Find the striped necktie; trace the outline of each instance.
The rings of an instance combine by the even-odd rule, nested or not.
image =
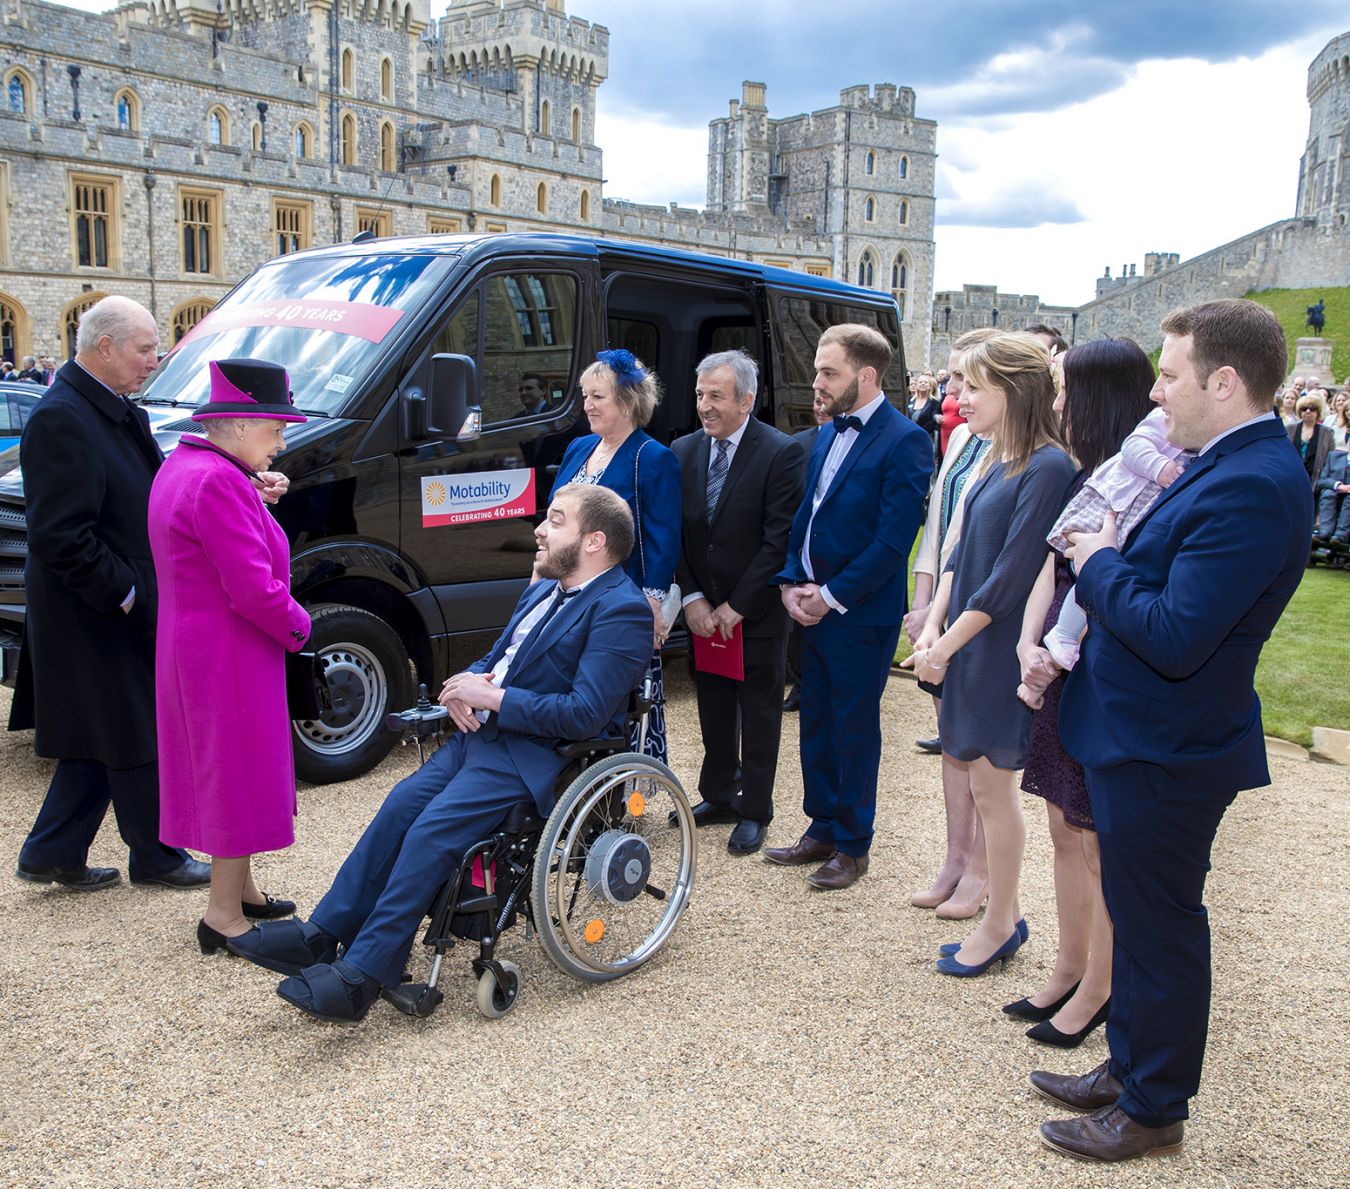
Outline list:
[[[707,519],[711,519],[716,508],[729,468],[728,452],[729,444],[726,439],[718,439],[716,443],[717,452],[708,469],[706,494],[707,510]]]

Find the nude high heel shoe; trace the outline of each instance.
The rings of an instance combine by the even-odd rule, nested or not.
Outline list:
[[[968,919],[976,915],[987,900],[988,892],[987,881],[980,885],[974,897],[967,900],[959,901],[952,897],[936,907],[935,914],[938,918],[947,920]]]

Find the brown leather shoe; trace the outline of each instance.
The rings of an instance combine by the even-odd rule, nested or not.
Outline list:
[[[852,885],[867,872],[869,860],[867,855],[855,857],[835,851],[824,864],[807,878],[807,883],[820,890],[842,890]]]
[[[1131,1119],[1119,1106],[1111,1105],[1083,1118],[1045,1122],[1040,1128],[1041,1141],[1048,1147],[1078,1159],[1105,1162],[1118,1162],[1141,1157],[1174,1154],[1183,1147],[1184,1124],[1180,1121],[1158,1128],[1144,1126]]]
[[[779,865],[798,866],[821,861],[827,858],[835,852],[832,843],[822,842],[805,833],[796,843],[789,847],[772,847],[763,849],[762,854],[765,860]]]
[[[1079,1076],[1054,1074],[1042,1071],[1033,1071],[1029,1076],[1029,1082],[1036,1092],[1054,1104],[1078,1111],[1091,1112],[1114,1104],[1122,1092],[1122,1086],[1109,1072],[1109,1062],[1104,1062],[1087,1074]]]

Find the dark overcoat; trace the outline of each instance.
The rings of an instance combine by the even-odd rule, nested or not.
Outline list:
[[[36,727],[35,752],[48,758],[96,760],[115,770],[140,766],[156,759],[154,676],[156,586],[147,528],[147,509],[152,480],[164,458],[151,436],[145,412],[133,409],[72,361],[64,365],[28,420],[19,446],[26,498],[29,553],[25,567],[27,606],[25,641],[9,728]],[[120,606],[134,586],[136,598],[129,615]]]

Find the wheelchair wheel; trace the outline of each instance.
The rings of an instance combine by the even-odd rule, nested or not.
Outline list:
[[[492,969],[485,969],[479,979],[477,989],[477,1006],[481,1013],[488,1018],[495,1019],[503,1017],[513,1010],[518,1000],[520,981],[519,967],[508,961],[499,961],[504,979],[499,981]]]
[[[609,756],[584,770],[560,796],[544,828],[536,855],[533,888],[533,905],[541,943],[558,967],[581,981],[604,982],[626,975],[655,955],[671,936],[686,908],[696,869],[696,834],[688,799],[671,769],[649,757],[628,753]],[[675,829],[667,824],[673,813]]]

